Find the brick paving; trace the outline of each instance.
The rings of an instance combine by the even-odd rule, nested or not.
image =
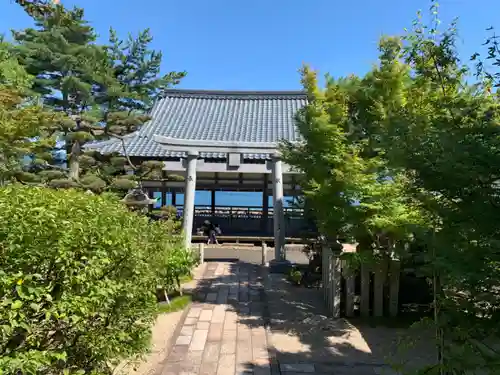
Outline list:
[[[271,375],[271,369],[269,355],[267,348],[267,335],[264,321],[264,304],[261,297],[263,287],[259,267],[244,263],[234,263],[219,262],[207,264],[204,276],[197,289],[194,302],[188,312],[173,346],[167,358],[161,375],[239,375],[250,374]]]
[[[272,292],[266,294],[266,289],[273,287],[268,282],[267,271],[262,267],[242,262],[233,263],[223,262],[208,262],[205,271],[194,293],[194,301],[189,309],[162,369],[157,375],[302,375],[306,374],[323,375],[372,375],[381,373],[382,368],[375,368],[369,365],[349,366],[315,361],[312,357],[306,358],[294,347],[281,348],[279,353],[274,346],[275,340],[269,326],[273,320],[270,315],[280,315],[268,307],[275,301],[268,303],[267,298],[274,298]],[[291,314],[298,315],[291,310]],[[310,349],[315,350],[312,345]]]

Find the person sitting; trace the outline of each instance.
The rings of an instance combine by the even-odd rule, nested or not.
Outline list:
[[[215,228],[219,227],[215,225],[208,220],[206,220],[203,225],[204,235],[208,236],[207,237],[207,245],[211,243],[214,244],[218,244],[217,235],[217,229]]]

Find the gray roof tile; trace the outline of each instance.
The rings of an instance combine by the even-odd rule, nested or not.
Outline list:
[[[295,141],[300,138],[295,125],[294,114],[306,104],[306,94],[300,91],[276,92],[243,92],[178,90],[169,90],[155,104],[150,115],[152,119],[138,131],[126,137],[125,143],[128,156],[157,157],[182,157],[184,153],[169,151],[152,139],[156,135],[185,139],[251,142],[276,142],[282,140]],[[120,141],[112,139],[90,145],[103,153],[123,152],[123,147]],[[201,153],[202,158],[226,158],[224,153]],[[258,154],[245,154],[244,159],[267,159],[270,155]]]

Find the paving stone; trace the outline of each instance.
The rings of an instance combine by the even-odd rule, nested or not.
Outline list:
[[[263,367],[256,367],[255,369],[254,367],[253,374],[256,375],[271,375],[271,368]]]
[[[186,359],[188,351],[188,346],[179,346],[175,345],[172,349],[167,359],[167,362],[172,363],[184,361]]]
[[[238,375],[253,375],[254,371],[253,370],[253,366],[249,365],[251,364],[239,363],[237,361],[236,365],[236,369],[235,374]]]
[[[236,312],[232,311],[226,311],[226,315],[224,323],[224,330],[236,330],[237,328],[237,316]]]
[[[193,325],[197,323],[198,319],[196,318],[187,317],[184,322],[184,326],[191,325]]]
[[[237,327],[237,340],[240,341],[251,341],[252,337],[251,331],[249,327],[243,324],[238,324]]]
[[[194,298],[199,301],[206,301],[206,293],[199,291],[198,291],[194,294]]]
[[[226,312],[225,309],[225,305],[217,305],[214,309],[213,311],[211,323],[223,323],[224,321],[225,316]]]
[[[189,362],[185,361],[180,364],[180,370],[179,375],[198,375],[201,367],[201,364],[196,364],[192,362]]]
[[[223,340],[232,340],[236,341],[237,337],[237,333],[236,329],[226,329],[225,325],[224,327],[223,334]]]
[[[191,335],[187,336],[184,336],[182,335],[178,337],[176,341],[176,345],[190,345],[192,338],[192,336]]]
[[[203,314],[203,310],[213,310],[216,305],[208,303],[206,303],[201,306],[202,310],[201,314],[199,315]]]
[[[199,321],[205,321],[209,322],[212,318],[213,311],[211,310],[202,310],[199,317]]]
[[[208,336],[208,341],[218,341],[222,340],[223,324],[221,323],[212,323],[210,326]]]
[[[199,375],[214,375],[217,373],[217,369],[218,365],[217,362],[202,362],[200,370]]]
[[[194,334],[195,326],[193,325],[185,325],[183,326],[182,327],[180,333],[181,336],[192,336],[193,332]]]
[[[315,372],[315,368],[314,364],[304,363],[297,363],[293,364],[280,364],[280,371],[284,372],[289,371],[287,372],[308,373],[313,373]]]
[[[208,330],[210,327],[210,322],[204,321],[199,321],[196,326],[196,329],[204,329]]]
[[[244,305],[245,306],[240,306],[238,309],[239,313],[242,314],[246,315],[250,314],[250,306]]]
[[[235,371],[236,359],[234,354],[229,354],[225,355],[221,355],[219,358],[219,362],[216,375],[234,375]]]
[[[218,362],[218,360],[220,352],[220,346],[221,346],[219,342],[207,342],[205,345],[205,349],[203,353],[203,362]]]
[[[221,355],[226,354],[235,354],[236,352],[236,342],[237,341],[224,338],[220,348],[220,351]]]
[[[267,339],[266,335],[251,335],[252,339],[252,343],[254,347],[266,347],[267,343]]]
[[[261,326],[253,327],[251,328],[252,334],[253,337],[257,337],[261,336],[265,337],[267,332],[266,331],[265,327],[262,324]],[[257,320],[260,320],[258,317]]]
[[[195,331],[192,337],[191,343],[189,347],[190,352],[191,351],[201,351],[204,349],[206,341],[207,341],[208,334],[208,330],[195,330]]]
[[[251,362],[253,361],[253,357],[252,346],[251,341],[238,341],[236,347],[236,352],[237,362],[240,363],[244,363]]]
[[[189,350],[186,356],[186,361],[195,364],[200,365],[202,362],[203,355],[203,351],[193,351]]]
[[[198,318],[200,315],[202,311],[203,310],[199,307],[191,307],[188,313],[187,317],[190,318]]]
[[[228,303],[227,302],[229,295],[229,290],[227,289],[223,289],[225,290],[220,290],[216,300],[216,302],[220,304],[224,303]]]
[[[176,363],[178,362],[174,363],[166,363],[162,370],[161,375],[177,375],[180,373],[181,369],[181,363]]]
[[[256,367],[266,368],[270,368],[271,366],[269,359],[264,358],[260,358],[252,361],[253,365]]]
[[[269,358],[269,354],[267,348],[263,347],[253,347],[252,350],[252,355],[254,360],[263,359],[267,359]]]
[[[207,293],[206,300],[208,302],[216,302],[217,300],[217,293],[215,292],[209,292],[211,293]]]

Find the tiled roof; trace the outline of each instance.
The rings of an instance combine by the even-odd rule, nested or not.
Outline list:
[[[296,141],[299,137],[295,126],[294,115],[306,102],[306,94],[300,91],[266,92],[244,92],[177,90],[169,90],[155,104],[150,115],[152,119],[138,131],[126,137],[125,142],[128,156],[157,157],[182,157],[184,153],[170,151],[152,139],[156,135],[183,139],[252,142],[276,142],[282,140]],[[122,142],[112,139],[91,145],[102,153],[123,152]],[[226,158],[224,153],[201,153],[202,158]],[[245,154],[244,159],[267,159],[270,155],[256,154]]]

